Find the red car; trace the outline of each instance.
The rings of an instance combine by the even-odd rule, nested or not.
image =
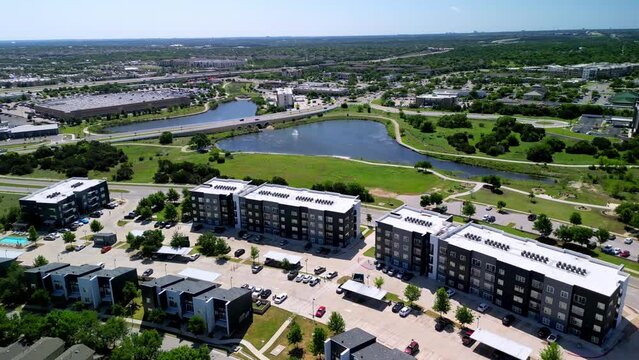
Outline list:
[[[405,348],[404,353],[411,355],[415,355],[419,350],[419,345],[416,341],[412,340],[411,340],[410,344]]]
[[[101,252],[102,254],[106,253],[112,249],[112,247],[110,246],[106,246],[101,248]]]
[[[622,251],[619,255],[621,257],[622,257],[626,258],[630,256],[630,252],[627,250]]]
[[[320,318],[326,313],[326,309],[325,306],[320,306],[317,310],[315,314],[316,317]]]

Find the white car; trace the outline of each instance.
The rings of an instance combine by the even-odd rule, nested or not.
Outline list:
[[[617,247],[618,248],[614,248],[613,251],[614,255],[616,255],[620,254],[622,250],[621,249]]]
[[[304,275],[302,282],[305,284],[309,283],[313,278],[313,276],[309,275]]]
[[[403,307],[399,312],[400,317],[407,317],[411,312],[411,308],[407,307]]]
[[[280,304],[284,302],[287,298],[288,297],[286,293],[281,293],[283,294],[276,295],[274,298],[274,303],[276,304]]]
[[[481,313],[483,313],[488,310],[490,306],[488,304],[484,303],[480,303],[477,308],[477,311]]]
[[[190,254],[189,259],[190,261],[194,261],[198,259],[200,256],[200,254],[198,253],[195,254],[191,255]]]
[[[302,282],[305,277],[305,275],[303,274],[299,274],[295,279],[296,282],[298,283]]]
[[[631,237],[627,238],[624,240],[624,244],[632,244],[633,242],[633,238],[629,238]]]
[[[455,295],[456,291],[453,289],[448,288],[447,290],[446,288],[446,292],[449,298],[453,297]]]
[[[260,295],[261,295],[261,294],[263,290],[261,287],[255,287],[253,291],[252,295],[256,297]]]

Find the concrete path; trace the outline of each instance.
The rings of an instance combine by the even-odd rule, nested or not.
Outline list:
[[[287,328],[292,321],[294,317],[289,317],[280,327],[276,332],[262,347],[259,351],[262,354],[270,349],[274,343]]]

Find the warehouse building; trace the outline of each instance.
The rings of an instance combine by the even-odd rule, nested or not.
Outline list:
[[[146,110],[152,110],[177,106],[184,106],[189,105],[191,101],[190,94],[184,91],[168,90],[159,90],[155,91],[141,91],[96,95],[87,95],[64,98],[53,100],[35,105],[34,108],[36,112],[42,115],[66,120],[73,119],[81,119],[93,117],[129,113]]]
[[[89,213],[103,207],[110,202],[110,197],[106,180],[91,180],[84,178],[70,178],[45,188],[37,190],[31,194],[24,197],[19,200],[22,213],[26,215],[28,219],[49,226],[65,226],[70,224],[76,220],[80,215]]]
[[[222,179],[214,178],[190,191],[193,207],[193,221],[197,223],[219,226],[239,227],[240,223],[239,202],[239,193],[249,186],[250,181],[246,181],[231,179]]]

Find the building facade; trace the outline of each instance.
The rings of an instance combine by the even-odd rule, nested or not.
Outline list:
[[[452,222],[452,215],[444,215],[429,211],[417,209],[406,206],[402,206],[377,220],[375,243],[376,256],[378,260],[390,265],[410,271],[414,271],[432,278],[436,278],[438,237],[454,226]]]
[[[101,270],[101,267],[96,265],[82,265],[78,266],[69,266],[54,271],[50,273],[52,287],[51,296],[58,299],[66,301],[76,301],[81,300],[81,296],[79,282],[79,278],[89,274],[97,272]]]
[[[468,224],[448,232],[439,241],[437,278],[448,286],[480,297],[493,304],[525,317],[532,318],[553,329],[573,334],[593,343],[601,345],[621,320],[629,275],[622,272],[623,266],[614,266],[568,250],[563,250],[528,239],[520,238],[489,227],[473,224]]]
[[[113,305],[121,301],[123,294],[123,290],[127,282],[132,282],[137,288],[138,282],[138,277],[136,268],[121,267],[113,269],[103,269],[78,278],[78,284],[81,296],[81,301],[86,305],[94,309],[98,308],[102,305]]]
[[[44,289],[51,293],[53,290],[53,285],[51,279],[51,273],[57,270],[70,266],[70,264],[66,263],[50,263],[45,265],[25,270],[25,280],[29,289],[31,290]]]
[[[324,352],[326,360],[398,360],[408,360],[415,358],[397,349],[391,349],[377,342],[375,336],[359,328],[353,328],[340,334],[334,336],[326,340],[324,344]]]
[[[276,93],[276,103],[277,107],[280,107],[285,109],[290,108],[294,106],[294,103],[293,92],[291,88],[280,88],[275,91]]]
[[[45,188],[38,190],[20,199],[19,201],[22,213],[27,215],[27,218],[35,222],[51,226],[66,226],[78,219],[80,215],[87,214],[103,207],[110,202],[110,196],[106,180],[91,180],[84,178],[70,178]]]
[[[242,229],[297,240],[305,240],[318,245],[345,246],[359,237],[360,211],[361,202],[358,197],[326,192],[295,188],[279,185],[263,184],[259,186],[248,188],[239,195],[240,209],[240,224]]]
[[[193,221],[197,223],[219,226],[239,227],[240,223],[239,202],[239,193],[248,187],[251,182],[232,179],[222,179],[214,178],[195,188],[190,190],[193,207]]]

